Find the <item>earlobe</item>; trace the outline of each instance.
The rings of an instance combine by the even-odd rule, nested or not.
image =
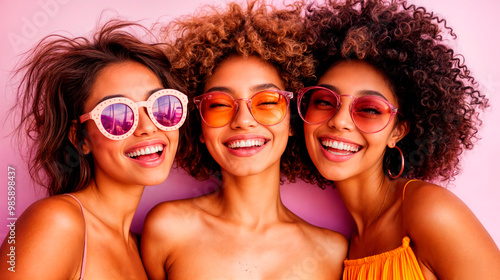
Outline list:
[[[201,143],[205,143],[204,137],[202,132],[201,134],[200,132],[199,139]]]
[[[86,140],[84,140],[84,145],[82,145],[82,148],[85,155],[88,155],[89,154],[91,150],[89,145],[86,142]]]
[[[73,120],[71,125],[70,130],[68,134],[68,138],[75,148],[78,148],[78,140],[76,137],[77,125],[78,125],[76,120]],[[84,154],[89,154],[91,150],[89,145],[87,144],[86,140],[82,140],[84,141],[84,145],[83,143],[82,147]]]
[[[291,125],[289,128],[289,137],[294,136],[295,135],[295,131]]]

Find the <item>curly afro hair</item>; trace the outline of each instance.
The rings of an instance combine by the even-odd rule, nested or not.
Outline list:
[[[397,98],[402,116],[398,116],[398,121],[406,121],[409,125],[409,133],[397,144],[403,152],[405,159],[405,164],[403,176],[430,181],[450,181],[458,174],[460,157],[465,149],[472,149],[481,123],[478,117],[479,110],[488,107],[488,99],[477,90],[477,84],[459,55],[447,45],[444,38],[449,37],[457,38],[452,28],[448,27],[445,21],[423,7],[408,4],[401,0],[390,1],[376,0],[339,2],[331,0],[324,4],[307,6],[306,23],[308,30],[308,41],[313,47],[314,56],[320,62],[316,74],[320,78],[334,62],[350,59],[362,59],[382,71],[390,80]],[[315,168],[306,151],[302,148],[301,178],[306,181],[324,187],[334,183],[324,178]],[[401,162],[400,154],[387,151],[384,157],[384,169],[399,170]],[[295,127],[304,146],[303,124]]]
[[[245,8],[236,3],[229,3],[226,9],[222,10],[215,7],[206,6],[193,16],[183,17],[174,21],[161,30],[166,42],[170,41],[168,52],[175,73],[187,84],[190,99],[198,95],[203,94],[204,84],[212,75],[220,63],[231,56],[240,56],[244,57],[255,56],[272,64],[278,71],[285,84],[286,90],[295,92],[307,82],[313,82],[316,64],[305,41],[305,29],[303,13],[303,2],[296,2],[281,8],[277,8],[258,1],[249,1]],[[214,175],[220,175],[220,167],[209,153],[205,145],[198,140],[201,133],[201,119],[195,105],[190,101],[189,110],[189,118],[186,123],[188,135],[180,139],[180,150],[177,155],[176,163],[197,180],[205,180]],[[299,170],[295,168],[296,156],[292,152],[298,150],[296,143],[296,137],[290,137],[286,150],[281,159],[281,173],[288,181],[293,182],[298,175]],[[293,119],[297,119],[296,107],[293,101],[290,107]]]

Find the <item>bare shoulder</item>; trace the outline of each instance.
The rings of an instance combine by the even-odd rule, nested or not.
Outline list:
[[[37,201],[27,208],[15,223],[15,239],[12,244],[6,239],[2,245],[0,258],[2,271],[5,257],[4,251],[14,244],[16,252],[17,269],[16,274],[21,279],[37,278],[42,280],[45,276],[53,279],[68,278],[78,272],[80,266],[83,253],[85,234],[85,222],[80,208],[77,202],[68,196],[54,196]]]
[[[315,226],[304,222],[301,226],[304,233],[314,246],[314,252],[321,251],[326,253],[330,256],[331,260],[337,261],[339,260],[343,261],[347,256],[348,247],[349,243],[346,237],[342,234],[338,232],[328,229]]]
[[[202,218],[203,213],[198,206],[197,198],[163,202],[153,207],[148,213],[145,220],[143,230],[143,238],[150,238],[150,240],[156,239],[155,236],[164,240],[181,239],[188,238],[191,231],[200,223],[198,223]]]
[[[202,213],[197,205],[196,199],[184,199],[186,200],[167,201],[154,206],[148,213],[144,222],[141,240],[141,254],[143,263],[150,279],[165,279],[166,273],[171,265],[171,261],[176,252],[182,252],[185,246],[194,240],[202,231],[199,226],[201,222]]]
[[[423,263],[437,276],[444,279],[497,279],[500,275],[500,268],[494,268],[500,261],[500,252],[494,241],[472,211],[454,194],[450,190],[434,184],[420,181],[410,183],[406,189],[402,210],[403,226],[410,237],[418,259]]]
[[[340,248],[348,246],[348,241],[346,237],[342,234],[338,232],[332,230],[311,225],[306,228],[306,231],[310,233],[310,238],[316,242],[320,244],[324,244],[330,247]]]
[[[189,211],[189,205],[188,200],[179,200],[177,201],[168,201],[160,203],[154,206],[148,213],[146,217],[146,221],[151,222],[167,222],[173,219],[183,219],[185,213]]]
[[[476,218],[471,211],[456,195],[446,188],[430,183],[421,181],[417,181],[409,184],[405,192],[403,204],[403,219],[409,231],[434,230],[430,225],[443,226],[453,226],[453,224],[459,223]]]
[[[343,234],[327,229],[314,226],[303,222],[300,226],[306,240],[309,240],[309,251],[303,250],[301,254],[304,259],[298,265],[304,266],[304,260],[313,261],[317,265],[315,277],[317,279],[341,279],[344,261],[347,257],[348,249],[348,241]]]
[[[84,217],[79,205],[75,200],[68,196],[59,195],[39,200],[32,204],[25,210],[16,223],[19,230],[27,230],[36,229],[37,232],[61,232],[67,234],[74,234],[83,236],[85,225]]]
[[[435,236],[446,236],[446,234],[452,234],[456,236],[469,231],[474,230],[485,232],[484,228],[473,213],[464,202],[448,189],[428,182],[419,181],[410,183],[406,189],[403,204],[403,219],[406,230],[416,238],[420,237],[425,238],[429,238]]]

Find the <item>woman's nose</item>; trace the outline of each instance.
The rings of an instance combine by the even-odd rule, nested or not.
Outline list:
[[[233,119],[230,124],[232,128],[235,128],[246,129],[250,127],[254,127],[258,124],[251,112],[248,104],[246,100],[238,100],[238,107],[233,118]]]
[[[334,128],[340,131],[353,130],[355,127],[350,112],[350,105],[352,102],[350,96],[345,96],[343,101],[345,101],[340,104],[338,111],[329,119],[327,123],[329,127]]]
[[[150,118],[148,112],[147,114],[146,108],[139,108],[139,116],[138,125],[134,133],[137,136],[145,135],[149,135],[157,131],[158,128],[156,126]]]

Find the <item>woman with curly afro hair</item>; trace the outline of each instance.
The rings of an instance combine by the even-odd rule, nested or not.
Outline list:
[[[347,240],[339,233],[310,225],[283,206],[280,195],[280,183],[283,177],[292,182],[298,174],[294,167],[294,138],[290,123],[290,103],[295,91],[303,86],[303,80],[313,80],[315,65],[304,40],[303,5],[298,3],[278,9],[253,0],[244,7],[232,2],[223,10],[213,7],[208,7],[195,16],[183,18],[173,22],[163,33],[173,37],[169,53],[175,70],[188,86],[188,91],[194,101],[189,110],[188,136],[180,140],[182,144],[177,163],[196,179],[203,180],[213,175],[221,178],[221,187],[211,194],[191,199],[161,203],[149,212],[144,225],[141,250],[144,264],[150,279],[210,279],[324,279],[341,278],[343,261],[347,255]]]
[[[477,86],[468,69],[453,50],[445,44],[445,29],[454,37],[453,31],[444,21],[422,7],[410,5],[403,1],[379,1],[375,0],[338,2],[332,0],[324,4],[310,6],[307,14],[308,42],[314,46],[313,52],[319,62],[316,85],[299,90],[297,102],[299,113],[304,123],[296,127],[297,132],[305,141],[304,161],[300,167],[303,180],[322,186],[334,185],[355,221],[356,228],[351,237],[348,258],[345,262],[344,279],[500,279],[500,253],[494,241],[471,211],[451,191],[429,182],[446,181],[454,178],[459,166],[459,158],[463,151],[472,148],[480,122],[478,118],[479,111],[488,105],[487,99],[477,90]]]

